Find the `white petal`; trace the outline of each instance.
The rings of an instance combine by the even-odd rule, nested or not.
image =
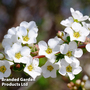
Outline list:
[[[70,64],[71,62],[72,64],[72,59],[67,56],[65,56],[65,58],[66,62]]]
[[[78,38],[74,40],[85,42],[86,38],[87,37],[83,35]]]
[[[56,78],[56,70],[55,70],[51,72],[51,76],[52,78]]]
[[[12,51],[17,52],[19,52],[21,49],[22,48],[21,43],[14,43],[12,47]]]
[[[60,52],[60,45],[57,45],[54,49],[53,47],[53,52],[56,53]]]
[[[90,51],[90,44],[87,44],[86,47],[86,49],[89,53]]]
[[[16,32],[16,28],[13,27],[8,30],[8,34],[14,35]]]
[[[35,67],[39,65],[39,59],[37,58],[35,59],[33,59],[33,66],[35,66]]]
[[[27,35],[27,31],[25,27],[20,27],[18,33],[17,31],[18,36],[26,36]]]
[[[60,47],[60,51],[62,54],[66,54],[68,52],[69,46],[66,44],[62,44]]]
[[[25,46],[23,47],[22,47],[21,51],[21,55],[25,56],[29,56],[30,55],[30,51],[31,51],[29,47]]]
[[[84,36],[88,36],[89,34],[89,30],[83,27],[81,27],[80,32],[80,34]]]
[[[9,77],[11,73],[11,70],[9,69],[8,68],[4,74],[4,77]]]
[[[48,45],[52,48],[54,48],[58,43],[58,41],[53,38],[48,40]]]
[[[63,30],[71,36],[72,34],[73,36],[73,30],[70,28],[65,28],[65,30]]]
[[[30,21],[29,24],[29,29],[37,28],[36,23],[34,21]],[[37,31],[36,30],[36,32],[37,32]]]
[[[24,21],[20,23],[20,26],[22,26],[26,28],[27,28],[28,24],[28,22]]]
[[[74,9],[72,8],[70,8],[71,13],[75,12],[74,11]]]
[[[35,72],[39,73],[37,74],[40,75],[41,75],[42,69],[39,67],[35,67]]]
[[[83,21],[88,19],[90,17],[88,16],[84,15],[86,16],[83,16],[83,17],[79,19],[79,21]]]
[[[65,59],[61,59],[61,65],[64,65],[66,67],[69,65],[68,61],[67,63]]]
[[[0,79],[4,78],[3,77],[3,73],[0,72]]]
[[[81,24],[74,22],[72,25],[73,30],[77,32],[78,32],[81,27]]]
[[[75,49],[74,53],[74,57],[80,58],[83,54],[83,53],[82,49]]]
[[[37,37],[38,34],[34,31],[32,30],[30,30],[28,34],[28,35],[30,38],[33,37]]]
[[[77,69],[72,70],[72,73],[75,75],[79,74],[82,70],[82,68],[80,66],[76,68]]]
[[[47,48],[47,43],[45,41],[41,41],[38,43],[39,49],[41,49],[46,50]]]
[[[71,80],[72,80],[76,77],[71,73],[69,72],[67,73],[70,79]]]
[[[79,66],[80,65],[80,61],[74,57],[73,58],[72,63],[72,67],[76,67],[75,68]]]
[[[77,43],[73,41],[69,43],[69,50],[72,51],[76,49],[77,47]]]
[[[59,72],[60,74],[65,76],[66,74],[66,67],[62,66],[61,67],[59,70]]]
[[[51,76],[50,72],[48,71],[47,73],[43,73],[44,78],[47,78]]]

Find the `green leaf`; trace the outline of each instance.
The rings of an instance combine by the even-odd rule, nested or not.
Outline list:
[[[60,61],[59,60],[59,59],[63,59],[64,57],[64,55],[60,53],[56,54],[56,62]]]
[[[66,40],[69,42],[70,42],[70,36],[67,36]]]

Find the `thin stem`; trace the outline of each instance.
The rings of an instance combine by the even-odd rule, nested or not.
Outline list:
[[[44,55],[39,55],[34,57],[33,56],[33,60],[35,58],[42,58],[46,56]]]
[[[68,41],[64,40],[61,36],[60,38],[65,42],[68,43]]]
[[[5,58],[5,60],[10,61],[8,62],[13,62],[14,64],[14,61],[9,60]]]

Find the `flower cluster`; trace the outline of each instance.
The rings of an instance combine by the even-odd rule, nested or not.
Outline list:
[[[15,28],[15,27],[12,28],[8,30],[8,32],[4,37],[3,42],[2,40],[2,45],[4,49],[5,55],[5,57],[1,55],[0,56],[1,59],[4,58],[5,60],[1,61],[3,60],[0,60],[0,79],[4,77],[8,77],[11,73],[10,69],[10,65],[19,64],[23,64],[23,71],[28,74],[34,79],[42,74],[45,78],[51,77],[54,78],[56,77],[56,71],[58,70],[59,73],[64,76],[69,76],[70,80],[73,80],[75,77],[75,75],[79,74],[82,70],[80,63],[78,59],[79,58],[83,55],[83,50],[79,48],[81,44],[86,44],[86,48],[90,53],[90,45],[89,43],[85,43],[86,41],[87,36],[90,34],[90,24],[89,24],[83,21],[90,19],[89,18],[89,16],[83,16],[82,13],[76,10],[76,11],[72,8],[70,8],[71,14],[72,16],[65,20],[63,20],[62,19],[61,24],[66,27],[64,31],[58,31],[57,36],[48,40],[48,43],[44,42],[46,41],[41,41],[36,44],[37,40],[36,39],[38,35],[38,29],[35,22],[33,21],[29,22],[29,23],[25,21],[21,22],[19,26]],[[46,56],[47,60],[44,65],[43,64],[40,68],[39,63],[39,58],[41,58]]]

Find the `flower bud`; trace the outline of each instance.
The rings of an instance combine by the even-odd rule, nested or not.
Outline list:
[[[72,87],[73,86],[69,83],[68,82],[67,87],[71,89]]]
[[[85,85],[85,83],[83,82],[81,82],[81,86],[84,87]]]
[[[39,48],[37,44],[35,46],[34,44],[31,48],[31,53],[30,53],[32,57],[35,56],[39,55],[38,54]]]
[[[86,75],[84,75],[83,80],[84,81],[86,82],[88,80],[88,76]]]
[[[80,85],[81,84],[81,80],[76,80],[76,85]]]
[[[20,64],[16,64],[16,68],[20,68]]]
[[[73,90],[77,90],[77,87],[75,86],[74,85]]]
[[[0,53],[0,59],[4,59],[4,54]]]
[[[64,32],[60,31],[58,31],[57,35],[60,39],[61,38],[64,36]]]
[[[73,86],[74,86],[74,83],[72,82],[69,83]]]

